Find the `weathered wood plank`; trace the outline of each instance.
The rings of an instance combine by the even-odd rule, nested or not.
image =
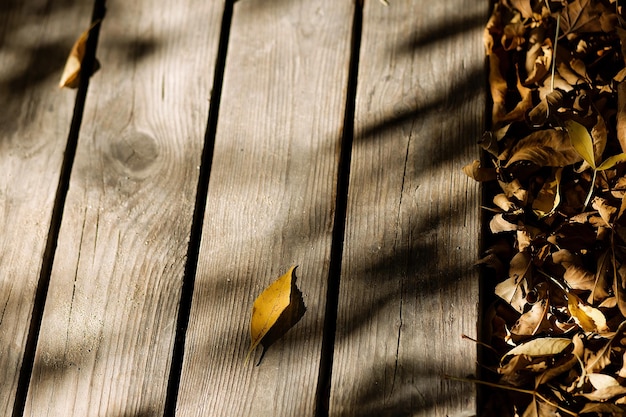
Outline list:
[[[177,416],[313,416],[318,374],[332,231],[335,194],[349,64],[353,6],[351,1],[320,0],[316,1],[242,1],[235,4],[205,221],[177,410]],[[259,366],[243,362],[249,345],[250,313],[254,299],[272,281],[296,263],[298,280],[308,310],[301,321],[270,349]]]
[[[163,413],[182,280],[193,211],[200,158],[203,143],[223,6],[221,2],[180,1],[174,6],[168,1],[126,1],[112,0],[107,2],[107,15],[101,27],[98,55],[103,68],[92,78],[52,274],[25,412],[27,416],[157,416]]]
[[[330,406],[330,416],[449,416],[474,415],[474,393],[472,386],[442,380],[443,373],[464,376],[475,371],[475,346],[460,339],[463,333],[475,336],[477,323],[478,281],[471,267],[478,254],[479,218],[479,187],[463,176],[461,167],[479,156],[475,143],[483,125],[483,55],[481,35],[488,5],[484,0],[457,0],[442,2],[428,2],[417,0],[397,0],[384,7],[378,1],[366,1],[364,10],[348,208]]]
[[[74,106],[75,93],[68,91],[59,91],[57,86],[64,62],[75,38],[88,26],[92,5],[87,2],[73,4],[38,0],[4,1],[0,7],[0,128],[0,379],[0,415],[11,416],[27,337],[55,196]]]

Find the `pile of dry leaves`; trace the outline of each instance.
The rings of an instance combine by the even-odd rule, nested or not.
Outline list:
[[[487,403],[485,415],[510,416],[626,416],[626,210],[626,71],[625,67],[626,27],[619,0],[546,1],[542,0],[499,0],[484,31],[489,67],[489,83],[493,105],[491,130],[485,133],[480,143],[487,152],[486,163],[475,162],[463,168],[467,175],[497,189],[487,209],[490,213],[491,244],[480,263],[495,270],[497,299],[484,320],[491,333],[485,340],[497,359],[491,369],[495,378],[486,384],[502,388]]]

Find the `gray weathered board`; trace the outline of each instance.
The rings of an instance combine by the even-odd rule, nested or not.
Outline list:
[[[354,138],[330,405],[330,416],[450,416],[473,415],[475,394],[473,385],[442,380],[443,375],[465,376],[475,372],[475,345],[460,338],[463,333],[476,338],[477,322],[478,280],[472,265],[478,255],[479,219],[479,187],[462,173],[460,167],[478,157],[474,138],[480,137],[484,104],[482,30],[488,6],[484,1],[459,0],[435,2],[392,0],[387,8],[374,1],[366,1],[363,17],[363,32],[357,92]]]
[[[50,4],[43,0],[3,1],[0,7],[0,296],[0,415],[9,416],[12,412],[39,277],[66,143],[73,111],[75,94],[59,90],[57,86],[67,53],[77,35],[88,25],[92,6],[88,4]]]
[[[233,6],[216,135],[207,144],[214,147],[200,248],[176,405],[176,416],[314,416],[326,399],[317,397],[323,334],[328,287],[333,241],[342,142],[346,109],[350,115],[349,75],[356,0],[239,0]],[[462,377],[475,372],[475,347],[460,335],[476,336],[478,284],[472,265],[478,255],[479,217],[478,186],[462,174],[461,167],[479,156],[475,141],[482,131],[484,108],[482,29],[489,11],[485,0],[390,0],[389,7],[376,0],[366,0],[363,7],[355,105],[353,144],[328,414],[332,416],[471,416],[475,410],[475,387],[442,379],[444,373]],[[107,0],[97,53],[103,68],[92,77],[56,250],[43,316],[24,416],[154,417],[164,412],[207,119],[224,9],[224,1]],[[0,359],[0,415],[11,415],[74,102],[75,92],[56,88],[64,60],[75,38],[89,25],[92,3],[57,0],[8,0],[0,8]],[[296,274],[308,310],[300,322],[269,349],[257,367],[260,349],[246,365],[251,305],[259,292],[293,265],[299,265]]]
[[[339,157],[348,76],[353,6],[350,1],[323,0],[313,1],[243,1],[235,3],[230,37],[201,249],[177,410],[179,416],[313,416],[318,377]],[[268,284],[286,272],[293,265],[299,265],[296,274],[308,310],[299,324],[268,351],[259,367],[244,362],[249,344],[249,321],[253,300]]]
[[[223,5],[219,2],[178,1],[175,8],[169,1],[130,1],[112,0],[107,2],[107,14],[101,26],[98,56],[103,68],[92,77],[58,243],[24,415],[33,417],[52,416],[157,416],[163,413],[179,302],[210,97]]]

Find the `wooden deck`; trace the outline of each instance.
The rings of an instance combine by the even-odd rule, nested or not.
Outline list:
[[[96,47],[101,69],[76,90],[59,90],[57,86],[67,54],[78,35],[104,13],[102,2],[62,0],[6,0],[0,3],[0,358],[0,416],[148,417],[157,416],[473,416],[476,411],[475,386],[441,379],[444,374],[463,376],[475,373],[476,347],[460,335],[477,336],[478,276],[472,265],[479,253],[480,217],[478,185],[464,176],[460,168],[480,156],[476,142],[484,126],[485,93],[482,29],[488,14],[487,0],[390,0],[389,7],[376,0],[341,0],[137,1],[106,0],[106,15],[89,40],[87,61]],[[298,265],[298,283],[308,310],[301,321],[268,351],[260,365],[243,362],[249,346],[250,309],[257,294],[292,265]]]

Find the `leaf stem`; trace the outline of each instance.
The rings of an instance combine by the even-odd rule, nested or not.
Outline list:
[[[583,213],[587,208],[594,190],[597,174],[597,169],[594,169],[591,183],[589,192],[584,203],[583,209]]]
[[[552,66],[551,71],[551,91],[554,91],[554,87],[555,71],[557,52],[558,38],[560,27],[560,13],[557,17],[555,36],[553,52]]]

